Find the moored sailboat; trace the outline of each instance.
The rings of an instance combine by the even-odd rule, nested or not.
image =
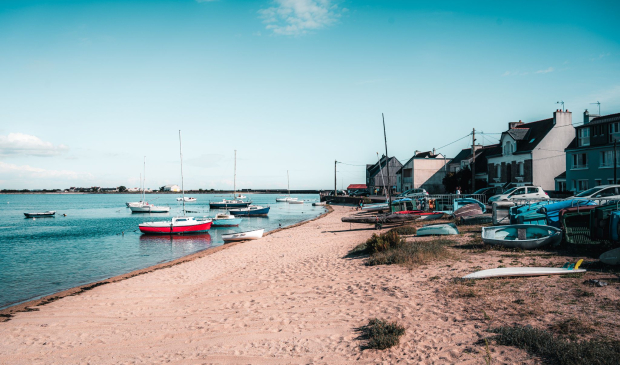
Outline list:
[[[212,220],[207,218],[197,219],[193,217],[185,217],[185,204],[183,171],[182,152],[181,132],[179,129],[180,154],[181,168],[183,213],[183,217],[173,217],[170,221],[146,222],[139,225],[139,228],[142,233],[149,234],[174,234],[193,233],[204,232],[210,229],[212,224]]]
[[[234,181],[233,198],[232,200],[224,199],[219,202],[210,202],[209,204],[211,209],[224,208],[224,209],[233,208],[243,207],[247,207],[253,202],[243,200],[244,196],[240,195],[238,199],[236,196],[236,151],[235,149],[234,168]]]

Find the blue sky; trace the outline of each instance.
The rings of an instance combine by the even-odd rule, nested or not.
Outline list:
[[[615,1],[555,1],[473,2],[297,0],[141,1],[0,1],[0,188],[65,188],[71,186],[138,186],[143,156],[147,156],[147,187],[179,182],[178,129],[183,131],[185,181],[188,188],[232,188],[234,149],[238,150],[237,186],[244,188],[286,187],[286,170],[290,170],[292,189],[333,188],[334,159],[351,165],[339,165],[339,187],[365,180],[363,164],[372,163],[383,150],[381,113],[385,113],[390,153],[405,161],[416,151],[441,147],[468,134],[472,128],[489,133],[501,133],[510,121],[532,121],[550,117],[562,99],[578,124],[586,107],[595,113],[600,100],[602,114],[620,113],[620,31],[617,26],[620,3]],[[468,145],[464,139],[441,150],[450,157]],[[492,143],[497,135],[489,134],[478,142]]]

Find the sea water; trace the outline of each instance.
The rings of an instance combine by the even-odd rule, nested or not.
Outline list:
[[[175,194],[147,194],[147,201],[156,205],[171,206],[171,213],[155,214],[132,213],[125,203],[141,200],[139,195],[126,194],[0,194],[0,309],[15,304],[161,263],[223,244],[222,234],[265,228],[266,232],[317,217],[326,210],[322,207],[314,207],[311,203],[319,200],[318,194],[291,195],[302,200],[309,200],[304,204],[275,203],[276,194],[244,194],[256,205],[271,206],[268,217],[244,217],[239,227],[213,227],[206,233],[177,236],[154,236],[141,234],[137,224],[150,221],[168,220],[172,217],[182,215],[182,207]],[[197,201],[185,204],[188,216],[200,217],[207,216],[212,217],[223,210],[209,210],[209,201],[219,201],[232,195],[195,194]],[[42,212],[56,210],[55,218],[25,218],[23,212]]]

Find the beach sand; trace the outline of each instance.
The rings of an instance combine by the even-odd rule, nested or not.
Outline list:
[[[524,317],[518,312],[512,313],[510,303],[521,296],[532,303],[531,291],[540,291],[540,285],[561,291],[561,279],[556,277],[533,281],[515,280],[520,285],[515,289],[509,280],[493,280],[471,288],[452,283],[452,279],[473,271],[472,267],[496,267],[505,253],[492,251],[483,253],[467,249],[452,249],[456,258],[411,269],[400,266],[364,266],[364,258],[345,258],[347,252],[376,232],[341,222],[341,217],[350,213],[351,208],[335,206],[333,213],[290,229],[282,230],[256,241],[244,242],[194,260],[101,286],[36,307],[34,311],[17,313],[8,321],[0,324],[0,364],[149,364],[162,363],[185,364],[261,364],[446,363],[485,364],[485,358],[492,357],[492,363],[537,363],[541,361],[516,348],[494,346],[487,352],[479,340],[490,335],[486,330],[491,324],[513,323],[516,317],[523,323],[552,323],[556,314],[530,306],[537,314]],[[364,343],[356,329],[375,317],[396,320],[407,329],[399,346],[383,351],[361,349]],[[617,288],[610,285],[602,295],[617,300]],[[570,304],[566,307],[582,311],[581,304]],[[567,281],[573,286],[585,279]],[[511,288],[510,292],[502,292],[501,288]]]

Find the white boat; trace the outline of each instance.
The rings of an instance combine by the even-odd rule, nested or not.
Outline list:
[[[262,237],[264,232],[264,229],[260,229],[258,230],[257,230],[242,232],[228,234],[224,234],[223,233],[222,238],[225,242],[234,241],[254,240],[258,239]]]
[[[235,198],[240,199],[247,199],[247,196],[243,195],[239,194],[241,195],[239,195]]]
[[[443,212],[437,212],[435,213],[420,215],[420,219],[418,220],[423,221],[421,220],[427,221],[436,220],[441,218],[445,215],[444,214]]]
[[[304,204],[304,201],[295,199],[296,200],[289,200],[288,203],[291,204]]]
[[[288,193],[287,196],[283,197],[280,197],[276,198],[276,202],[288,202],[295,201],[299,198],[294,198],[290,197],[290,185],[289,172],[287,169],[287,189]]]
[[[138,206],[144,202],[127,202],[126,205],[128,207],[134,206]]]
[[[512,267],[483,270],[464,276],[463,279],[479,279],[495,277],[509,277],[532,276],[560,275],[564,274],[579,273],[586,272],[586,269],[578,269],[583,259],[577,262],[574,268],[563,268],[541,267]]]
[[[143,202],[145,203],[140,203],[137,205],[130,205],[129,207],[133,214],[134,213],[167,213],[170,211],[170,207],[164,206],[156,206],[147,202]]]
[[[314,206],[325,206],[326,204],[326,202],[315,202],[311,204]]]
[[[192,202],[196,202],[197,199],[193,197],[179,197],[178,196],[177,201]]]
[[[238,199],[236,196],[236,150],[234,150],[234,178],[233,182],[234,186],[233,191],[233,200],[224,199],[219,202],[209,202],[210,209],[222,209],[245,207],[247,207],[253,202],[242,200],[246,198],[246,197],[240,194]]]
[[[417,236],[441,235],[456,235],[460,233],[454,223],[447,223],[445,224],[434,224],[421,227],[417,229]]]

